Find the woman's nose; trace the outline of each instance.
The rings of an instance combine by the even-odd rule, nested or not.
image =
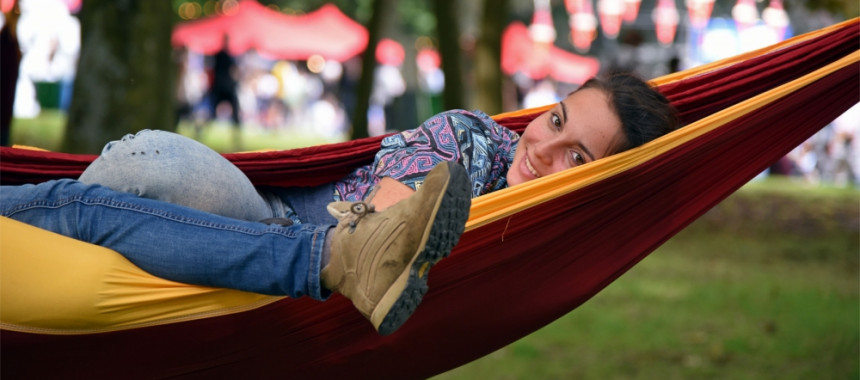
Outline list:
[[[553,153],[552,145],[552,141],[548,139],[542,141],[535,145],[535,150],[534,155],[536,159],[540,161],[543,165],[547,166],[551,166],[553,162],[553,158],[552,151]]]

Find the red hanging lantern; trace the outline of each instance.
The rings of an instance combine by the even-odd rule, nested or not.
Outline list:
[[[782,0],[771,0],[768,6],[762,13],[762,20],[776,33],[778,40],[784,39],[786,30],[789,24],[789,18],[783,6]]]
[[[653,19],[656,26],[656,33],[658,41],[665,45],[670,45],[673,43],[679,19],[679,15],[674,0],[659,0],[652,14]]]
[[[529,27],[529,34],[534,45],[533,55],[530,57],[536,67],[542,67],[548,65],[549,55],[550,49],[553,45],[556,38],[556,32],[553,25],[549,0],[534,0],[535,8],[532,23]]]
[[[549,0],[535,0],[535,11],[534,11],[532,23],[529,27],[529,32],[532,39],[535,43],[542,44],[553,44],[556,37],[556,32],[553,24]]]
[[[701,29],[707,26],[711,14],[713,9],[714,0],[686,0],[686,5],[688,9],[691,24],[694,28]]]
[[[600,21],[600,25],[606,37],[610,39],[615,39],[620,31],[624,9],[624,0],[597,0],[598,13]]]
[[[739,31],[754,26],[759,18],[758,11],[755,4],[755,0],[738,0],[732,11],[732,16],[736,23]]]
[[[574,46],[579,52],[587,52],[596,36],[597,21],[590,0],[566,0],[566,5],[569,15],[569,23],[571,31],[571,39]]]
[[[405,56],[405,50],[401,44],[389,38],[383,38],[378,42],[375,53],[376,58],[379,63],[392,66],[399,66],[403,63]]]
[[[4,13],[6,13],[11,12],[14,6],[15,2],[15,0],[0,0],[0,10]]]
[[[624,13],[622,18],[625,23],[630,23],[635,22],[638,15],[640,6],[641,4],[641,0],[624,0]]]

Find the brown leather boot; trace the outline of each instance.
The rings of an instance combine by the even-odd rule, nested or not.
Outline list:
[[[463,232],[471,204],[470,181],[463,167],[455,163],[443,162],[432,170],[416,193],[381,212],[376,213],[371,205],[361,202],[335,202],[329,205],[329,212],[340,220],[331,241],[331,257],[329,263],[320,273],[324,287],[348,297],[360,312],[370,321],[380,334],[387,335],[398,329],[414,312],[427,290],[427,275],[431,266],[449,254]]]

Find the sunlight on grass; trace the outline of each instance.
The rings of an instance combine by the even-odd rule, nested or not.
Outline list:
[[[10,135],[11,144],[31,146],[54,151],[58,151],[61,145],[66,121],[66,117],[65,113],[59,110],[53,109],[51,110],[43,110],[38,117],[25,119],[17,118],[13,120]]]
[[[243,127],[238,143],[235,139],[234,131],[229,123],[217,122],[205,128],[202,132],[198,133],[190,123],[180,123],[177,132],[200,141],[214,150],[223,153],[230,153],[240,151],[280,150],[298,148],[345,141],[347,136],[340,136],[328,138],[310,133],[294,131],[272,131],[252,126]]]
[[[237,145],[230,123],[216,121],[204,127],[198,134],[191,123],[181,122],[177,128],[177,133],[194,138],[220,153],[228,153],[240,151],[277,150],[305,147],[345,141],[347,136],[326,137],[307,131],[303,132],[287,129],[274,131],[264,129],[252,124],[242,126],[240,139]],[[66,122],[66,115],[60,110],[47,109],[42,111],[38,117],[30,119],[24,119],[18,118],[13,120],[11,135],[12,144],[31,146],[54,151],[60,151]],[[106,136],[103,141],[108,141],[121,138],[123,136]]]

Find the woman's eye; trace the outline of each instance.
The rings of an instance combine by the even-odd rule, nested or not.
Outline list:
[[[585,160],[583,156],[579,153],[575,152],[571,152],[571,158],[574,164],[577,165],[581,165],[585,163]]]
[[[551,117],[551,123],[555,129],[561,129],[561,121],[559,116],[555,114],[552,114]]]

